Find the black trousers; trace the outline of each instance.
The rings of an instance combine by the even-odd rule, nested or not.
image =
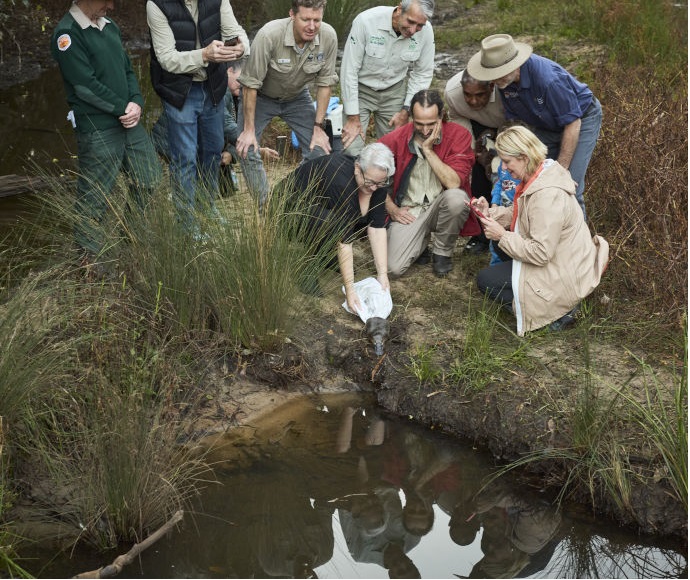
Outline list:
[[[493,300],[503,304],[512,304],[514,296],[511,283],[512,271],[512,260],[504,262],[482,269],[477,276],[477,285],[480,291],[486,294]]]

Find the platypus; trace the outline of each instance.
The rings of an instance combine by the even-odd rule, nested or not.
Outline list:
[[[366,322],[366,331],[374,346],[375,353],[378,357],[384,354],[385,343],[389,335],[390,328],[390,324],[388,320],[380,317],[369,317]]]

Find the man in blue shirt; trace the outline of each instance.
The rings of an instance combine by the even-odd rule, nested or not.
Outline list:
[[[507,119],[518,119],[530,125],[539,138],[548,148],[548,156],[570,171],[573,180],[577,183],[576,196],[584,214],[585,210],[583,192],[586,171],[600,132],[602,117],[601,105],[587,85],[580,82],[557,63],[532,53],[532,47],[516,41],[508,34],[497,34],[486,37],[481,43],[481,50],[470,59],[466,70],[477,80],[494,81],[500,93]]]

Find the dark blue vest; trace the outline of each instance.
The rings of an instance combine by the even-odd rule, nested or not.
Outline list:
[[[221,0],[198,0],[198,24],[195,24],[183,0],[152,0],[165,15],[174,35],[177,51],[190,51],[196,48],[197,27],[201,46],[205,47],[213,40],[221,40],[220,15]],[[158,62],[151,42],[151,81],[156,92],[164,100],[180,110],[183,106],[193,81],[191,74],[175,74],[165,71]],[[207,84],[214,104],[222,103],[227,87],[227,63],[207,63]]]

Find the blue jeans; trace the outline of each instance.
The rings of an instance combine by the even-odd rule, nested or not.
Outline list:
[[[187,227],[192,227],[194,220],[194,211],[197,203],[204,209],[214,210],[217,195],[221,153],[224,145],[223,118],[225,105],[223,100],[214,105],[205,83],[194,82],[181,110],[164,101],[163,104],[168,123],[168,140],[170,159],[171,182],[174,200],[180,221]]]
[[[309,92],[307,88],[293,100],[282,100],[269,98],[257,93],[254,124],[257,142],[261,143],[261,136],[268,123],[275,117],[279,117],[295,132],[302,152],[303,161],[324,155],[325,151],[319,147],[310,152],[309,147],[314,132],[315,109]],[[247,180],[250,193],[258,200],[260,205],[264,204],[268,195],[268,182],[262,160],[259,154],[253,148],[249,151],[246,159],[240,159],[242,170]],[[244,125],[242,101],[240,100],[237,123],[242,131]]]
[[[602,121],[602,110],[600,102],[594,97],[592,103],[582,118],[578,143],[569,168],[572,179],[577,183],[576,192],[576,197],[586,219],[586,215],[584,199],[585,175],[600,133]],[[536,129],[535,133],[548,148],[548,158],[557,159],[560,149],[562,132],[558,132]]]

